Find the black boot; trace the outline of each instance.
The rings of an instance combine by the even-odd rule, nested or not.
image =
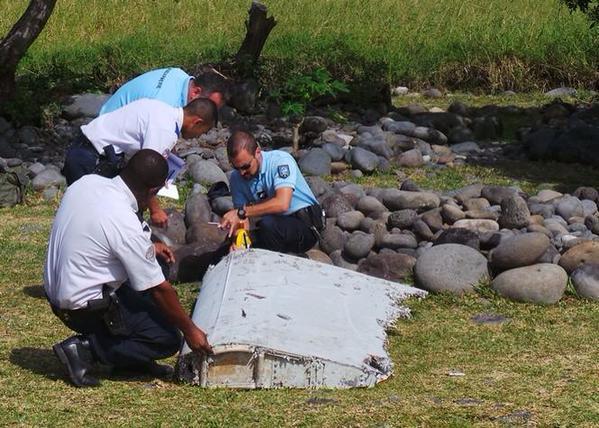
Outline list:
[[[73,336],[53,346],[53,351],[67,370],[70,379],[73,384],[78,387],[87,387],[99,385],[99,381],[95,378],[87,374],[94,362],[89,341],[82,336]]]

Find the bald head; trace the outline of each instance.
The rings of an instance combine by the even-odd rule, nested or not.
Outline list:
[[[134,154],[120,173],[121,177],[134,193],[145,193],[151,189],[164,186],[168,173],[168,165],[162,154],[150,149],[142,149]]]
[[[227,143],[227,153],[229,158],[232,159],[236,157],[242,150],[246,150],[251,156],[255,155],[257,147],[257,143],[254,137],[250,133],[243,131],[235,131],[230,137]]]

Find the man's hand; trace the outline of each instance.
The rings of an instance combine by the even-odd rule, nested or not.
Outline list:
[[[196,352],[204,352],[208,354],[213,354],[213,350],[208,342],[206,334],[202,330],[194,326],[184,335],[186,342],[191,349]]]
[[[150,209],[150,215],[151,223],[156,226],[161,228],[165,228],[167,226],[168,222],[168,216],[166,212],[162,209],[158,208],[154,210]]]
[[[218,228],[224,229],[228,229],[229,233],[228,232],[228,237],[232,236],[238,228],[241,221],[238,216],[236,209],[232,209],[223,215]]]
[[[157,258],[158,257],[164,260],[166,263],[171,264],[175,262],[175,257],[173,251],[165,244],[161,242],[154,243],[154,245]]]

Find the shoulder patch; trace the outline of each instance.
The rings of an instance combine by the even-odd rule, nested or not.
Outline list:
[[[148,261],[154,261],[155,259],[155,248],[153,244],[149,246],[146,252],[145,257]]]
[[[290,169],[288,165],[279,165],[277,169],[279,177],[284,179],[290,176]]]

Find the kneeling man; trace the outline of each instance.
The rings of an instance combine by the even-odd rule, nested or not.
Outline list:
[[[176,292],[164,276],[156,258],[169,262],[174,261],[173,254],[165,244],[150,242],[150,227],[139,217],[151,199],[164,184],[168,171],[167,162],[160,153],[150,149],[142,149],[134,154],[120,174],[112,179],[93,174],[82,177],[67,189],[55,218],[50,236],[44,274],[44,288],[53,311],[67,327],[79,333],[53,346],[54,352],[65,367],[73,384],[77,386],[94,386],[99,382],[87,372],[95,362],[127,370],[143,371],[155,375],[168,374],[173,368],[159,365],[155,361],[175,354],[181,346],[181,331],[191,349],[210,353],[211,349],[204,332],[195,326],[180,304]]]
[[[228,157],[235,170],[232,174],[230,180],[234,209],[226,213],[221,221],[220,227],[228,229],[231,236],[242,224],[247,228],[247,218],[260,217],[256,230],[251,232],[252,246],[285,253],[302,253],[313,247],[317,242],[319,232],[324,228],[324,219],[323,212],[292,156],[281,150],[261,151],[254,137],[247,132],[237,131],[231,135],[227,145]]]

